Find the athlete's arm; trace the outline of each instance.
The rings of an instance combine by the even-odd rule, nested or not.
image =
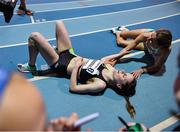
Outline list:
[[[78,93],[96,93],[101,91],[105,89],[106,87],[106,83],[103,81],[97,78],[94,79],[97,80],[87,84],[78,84],[77,81],[72,75],[71,78],[72,79],[71,82],[70,91]],[[76,83],[75,81],[76,80]]]
[[[158,72],[162,67],[170,53],[171,50],[169,49],[164,49],[159,56],[155,61],[154,65],[146,67],[141,68],[132,72],[133,76],[136,78],[140,77],[141,75],[141,74],[145,73],[149,73],[152,74]]]
[[[93,92],[91,93],[96,92],[98,92],[102,90],[106,87],[106,83],[103,81],[97,78],[93,80],[93,82],[86,84],[78,84],[78,81],[77,80],[80,67],[82,64],[79,62],[77,62],[76,67],[73,69],[70,80],[70,91],[78,93],[82,93]]]
[[[105,62],[103,63],[108,63],[112,65],[113,67],[115,65],[120,58],[129,53],[141,42],[144,41],[145,37],[143,34],[141,34],[137,37],[135,37],[137,38],[131,41],[130,42],[126,47],[122,49],[119,53],[115,54],[102,58],[102,60]]]
[[[121,57],[121,56],[126,54],[130,52],[134,49],[135,49],[135,48],[139,43],[144,41],[146,37],[145,37],[143,33],[141,34],[135,38],[135,39],[130,41],[130,42],[124,49],[119,52],[119,56]]]
[[[76,60],[76,63],[74,68],[73,69],[72,74],[71,72],[70,85],[70,89],[74,88],[74,86],[75,88],[77,84],[77,80],[80,67],[82,66],[83,60],[78,60],[80,59]]]
[[[144,68],[144,71],[150,73],[154,73],[159,71],[165,62],[170,53],[171,50],[169,49],[166,49],[162,50],[162,51],[158,57],[155,61],[154,65],[153,65],[149,67]]]
[[[102,60],[104,64],[111,64],[113,66],[117,63],[117,59],[114,58],[120,57],[119,56],[118,52],[117,54],[115,54],[103,57],[101,60]]]

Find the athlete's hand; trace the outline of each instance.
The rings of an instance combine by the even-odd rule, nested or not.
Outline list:
[[[140,69],[133,71],[132,74],[136,79],[140,77],[143,73],[144,72],[143,69]]]
[[[121,50],[119,54],[121,54],[123,56],[130,53],[132,50],[128,50],[125,48]]]
[[[101,61],[105,64],[109,64],[113,66],[116,64],[117,60],[112,57],[114,56],[111,55],[109,56],[107,56],[101,59]]]
[[[113,59],[106,59],[105,61],[104,59],[104,64],[109,64],[113,66],[116,64],[117,60]]]

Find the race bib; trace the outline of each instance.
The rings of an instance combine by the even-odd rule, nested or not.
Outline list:
[[[87,72],[92,75],[99,75],[99,69],[98,71],[99,66],[103,63],[99,60],[93,60],[91,59],[87,61],[86,64],[83,65],[82,69],[86,69]]]

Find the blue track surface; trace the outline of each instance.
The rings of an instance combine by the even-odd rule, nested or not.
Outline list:
[[[99,30],[110,30],[110,28],[121,25],[125,25],[128,26],[132,25],[136,25],[140,23],[144,23],[149,21],[153,21],[164,18],[172,16],[175,16],[180,14],[180,5],[176,3],[179,3],[177,2],[172,2],[174,3],[170,3],[163,5],[153,7],[137,9],[128,11],[109,14],[103,14],[105,15],[87,17],[70,19],[68,20],[64,20],[65,23],[69,31],[69,34],[72,35],[79,34],[83,34],[89,32],[95,32]],[[27,42],[27,39],[30,33],[35,31],[43,33],[48,39],[50,39],[54,38],[54,35],[55,21],[50,21],[52,22],[45,22],[41,23],[29,24],[10,26],[6,26],[0,27],[0,33],[3,33],[4,37],[0,39],[0,45],[7,45],[23,43]],[[7,36],[10,39],[6,39]],[[150,13],[153,15],[148,15]],[[139,17],[139,16],[143,16],[144,17]],[[119,18],[123,18],[124,19],[119,19]],[[18,35],[17,31],[19,31]],[[109,21],[112,20],[114,21]],[[76,28],[79,27],[81,28]]]
[[[93,33],[85,35],[81,35],[76,37],[72,37],[72,40],[73,46],[75,49],[76,53],[81,55],[85,57],[87,57],[99,59],[104,56],[114,53],[118,52],[121,48],[116,46],[116,43],[114,35],[109,32],[111,31],[103,31],[101,32]],[[8,57],[9,62],[8,60],[7,62],[2,64],[5,67],[16,69],[16,64],[21,61],[24,62],[27,60],[28,56],[27,51],[28,53],[27,46],[25,45],[21,46],[20,46],[8,48],[1,48],[0,51],[2,55],[1,57],[0,55],[0,61],[3,61],[4,57],[4,56]],[[148,28],[146,27],[157,29],[164,27],[171,30],[173,35],[173,40],[180,38],[180,33],[179,29],[177,32],[177,28],[180,28],[180,27],[179,23],[174,23],[174,22],[179,20],[180,19],[180,15],[178,15],[173,17],[172,17],[156,21],[150,22],[143,24],[136,25],[129,27],[130,29],[143,28]],[[100,48],[101,46],[101,50],[97,52],[97,51],[93,49],[98,45]],[[56,42],[54,41],[50,41],[50,43],[55,45]],[[16,55],[16,54],[19,50],[22,53],[18,55]],[[88,51],[86,50],[82,50],[84,49],[88,49]],[[23,53],[23,57],[22,55]]]
[[[63,18],[71,36],[72,43],[76,53],[84,57],[99,59],[104,56],[118,52],[122,47],[117,47],[114,35],[110,33],[109,29],[116,26],[123,25],[127,25],[129,29],[144,28],[152,28],[157,29],[162,28],[166,28],[172,31],[174,41],[176,40],[172,47],[172,51],[165,65],[166,67],[166,72],[162,75],[144,75],[138,80],[136,96],[130,98],[136,109],[137,114],[135,120],[131,119],[125,108],[125,101],[122,96],[117,95],[113,90],[107,89],[103,95],[99,96],[81,95],[69,93],[69,79],[51,77],[34,81],[33,82],[40,90],[44,98],[49,119],[61,116],[68,116],[73,112],[77,112],[81,117],[94,112],[100,112],[100,117],[97,119],[83,126],[82,129],[91,128],[96,131],[100,130],[115,131],[122,126],[117,117],[119,115],[123,117],[126,121],[135,121],[143,123],[148,127],[152,127],[172,116],[170,112],[173,110],[178,110],[174,100],[173,89],[174,80],[178,71],[176,58],[180,47],[180,30],[179,32],[180,27],[179,23],[180,19],[180,5],[177,1],[171,2],[172,0],[161,1],[153,0],[144,0],[134,2],[100,6],[61,10],[57,11],[39,12],[35,13],[34,20],[40,19],[38,20],[46,19],[46,22],[32,24],[30,18],[26,16],[14,16],[10,24],[5,24],[3,21],[2,16],[0,16],[0,66],[16,72],[16,64],[20,62],[22,63],[27,62],[28,58],[27,40],[30,33],[35,31],[39,31],[49,39],[51,44],[55,44],[54,33],[55,23],[53,20],[61,19]],[[130,72],[142,66],[146,65],[143,58],[144,54],[131,57],[134,59],[127,63],[118,64],[116,67]],[[50,0],[52,1],[46,0],[31,0],[30,4],[38,4],[60,2],[79,2],[81,1],[69,0]],[[37,62],[39,69],[42,64],[45,63],[41,56],[38,56]],[[172,130],[176,124],[165,129],[166,130]],[[27,78],[33,78],[32,74],[26,74]]]
[[[38,22],[43,20],[48,21],[60,19],[64,19],[78,17],[86,16],[91,15],[95,15],[99,14],[108,13],[114,12],[121,11],[138,8],[150,6],[156,5],[164,3],[165,2],[161,1],[152,0],[148,2],[144,2],[140,1],[128,3],[118,4],[103,6],[94,7],[90,7],[79,9],[74,9],[64,10],[56,11],[40,12],[34,13],[34,18],[35,22]],[[22,16],[14,15],[14,16],[11,21],[10,24],[14,25],[15,24],[31,23],[30,18],[28,20],[23,18],[22,20]],[[3,25],[7,25],[7,24],[3,22],[3,17],[1,14],[0,19],[0,26]],[[167,3],[173,1],[171,0],[166,0]],[[20,20],[22,21],[19,21]]]
[[[32,1],[27,1],[28,4],[34,4],[47,3],[61,2],[67,2],[78,1],[80,0],[42,0],[44,1],[40,0],[30,0]]]
[[[119,4],[111,5],[96,7],[92,7],[80,9],[76,9],[60,11],[54,11],[48,12],[36,13],[35,16],[35,20],[38,19],[46,19],[47,21],[51,20],[64,19],[78,17],[82,16],[95,15],[101,14],[114,12],[127,10],[131,9],[140,8],[143,6],[143,7],[156,5],[157,4],[161,4],[165,2],[161,1],[154,0],[154,1],[147,2],[143,2],[141,1],[129,3]],[[167,0],[167,2],[173,1],[171,0]],[[47,15],[44,15],[45,14]]]

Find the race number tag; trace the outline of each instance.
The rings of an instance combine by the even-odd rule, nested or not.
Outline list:
[[[89,59],[91,60],[88,60],[86,64],[83,65],[82,69],[86,69],[86,71],[92,75],[99,75],[99,69],[98,71],[99,66],[103,63],[99,60],[95,60]]]

